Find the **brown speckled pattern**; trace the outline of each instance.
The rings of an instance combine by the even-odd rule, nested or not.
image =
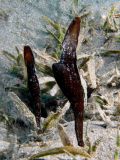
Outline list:
[[[81,83],[77,67],[76,60],[76,50],[80,28],[80,18],[78,17],[76,17],[71,23],[67,31],[62,45],[63,49],[63,52],[61,56],[60,62],[58,63],[53,64],[52,69],[53,67],[53,72],[56,80],[59,86],[64,94],[68,99],[70,102],[74,113],[75,121],[75,129],[78,142],[79,147],[80,146],[84,146],[83,139],[83,121],[84,103],[84,91],[82,86]]]
[[[36,118],[37,126],[40,127],[41,110],[40,94],[40,89],[38,79],[35,72],[35,66],[34,68],[35,63],[33,54],[31,48],[29,46],[25,46],[24,49],[24,58],[27,69],[28,81],[28,86],[33,102],[34,106],[33,110]]]

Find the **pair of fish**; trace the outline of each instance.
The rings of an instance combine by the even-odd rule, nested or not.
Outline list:
[[[69,26],[64,39],[62,46],[63,52],[61,56],[60,62],[53,64],[53,66],[52,67],[55,79],[63,93],[67,98],[71,104],[72,109],[73,109],[75,121],[75,127],[76,135],[79,147],[80,146],[84,146],[83,137],[83,122],[84,102],[84,91],[81,82],[76,63],[77,61],[76,54],[76,50],[78,42],[78,38],[80,30],[80,17],[75,17],[75,18],[71,23]],[[41,108],[40,95],[40,89],[37,77],[35,71],[35,63],[33,54],[31,49],[29,46],[25,46],[24,49],[24,58],[27,69],[28,79],[28,87],[32,97],[33,98],[35,115],[36,119],[37,125],[40,126]]]

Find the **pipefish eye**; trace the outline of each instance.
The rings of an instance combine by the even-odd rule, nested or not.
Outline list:
[[[28,46],[24,46],[24,56],[25,64],[28,65],[32,63],[32,64],[36,63],[34,62],[34,58],[31,48]]]

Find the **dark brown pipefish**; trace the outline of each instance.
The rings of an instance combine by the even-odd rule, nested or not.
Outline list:
[[[37,126],[40,127],[41,110],[40,92],[40,88],[39,84],[38,79],[35,72],[35,62],[33,54],[31,48],[29,46],[25,46],[24,49],[24,60],[27,68],[28,84],[28,88],[31,95],[34,106],[33,110],[36,118]]]
[[[82,87],[80,78],[77,67],[76,60],[77,62],[76,55],[76,50],[78,42],[78,38],[80,30],[80,17],[75,17],[75,18],[71,23],[67,31],[62,45],[63,51],[62,55],[61,56],[60,62],[53,64],[52,69],[53,67],[53,70],[54,76],[56,80],[64,95],[67,97],[71,104],[72,109],[73,109],[75,121],[75,127],[76,135],[79,147],[80,146],[84,146],[83,137],[83,121],[84,103],[84,92],[83,87]]]

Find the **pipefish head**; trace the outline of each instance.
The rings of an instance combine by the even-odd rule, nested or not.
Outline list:
[[[81,23],[80,17],[75,17],[69,26],[67,31],[63,42],[63,47],[66,43],[71,42],[73,45],[74,43],[77,47],[79,33],[80,31],[80,21]]]
[[[68,62],[74,62],[72,61],[76,60],[76,50],[78,42],[78,40],[80,29],[80,17],[75,17],[70,24],[66,33],[65,36],[64,40],[62,44],[63,52],[61,56],[61,62],[66,61],[66,62],[70,61]]]
[[[75,17],[71,23],[67,31],[68,33],[71,38],[71,39],[76,40],[78,39],[80,28],[80,17]]]
[[[24,59],[26,66],[33,64],[35,64],[34,58],[31,48],[28,46],[24,46]]]

